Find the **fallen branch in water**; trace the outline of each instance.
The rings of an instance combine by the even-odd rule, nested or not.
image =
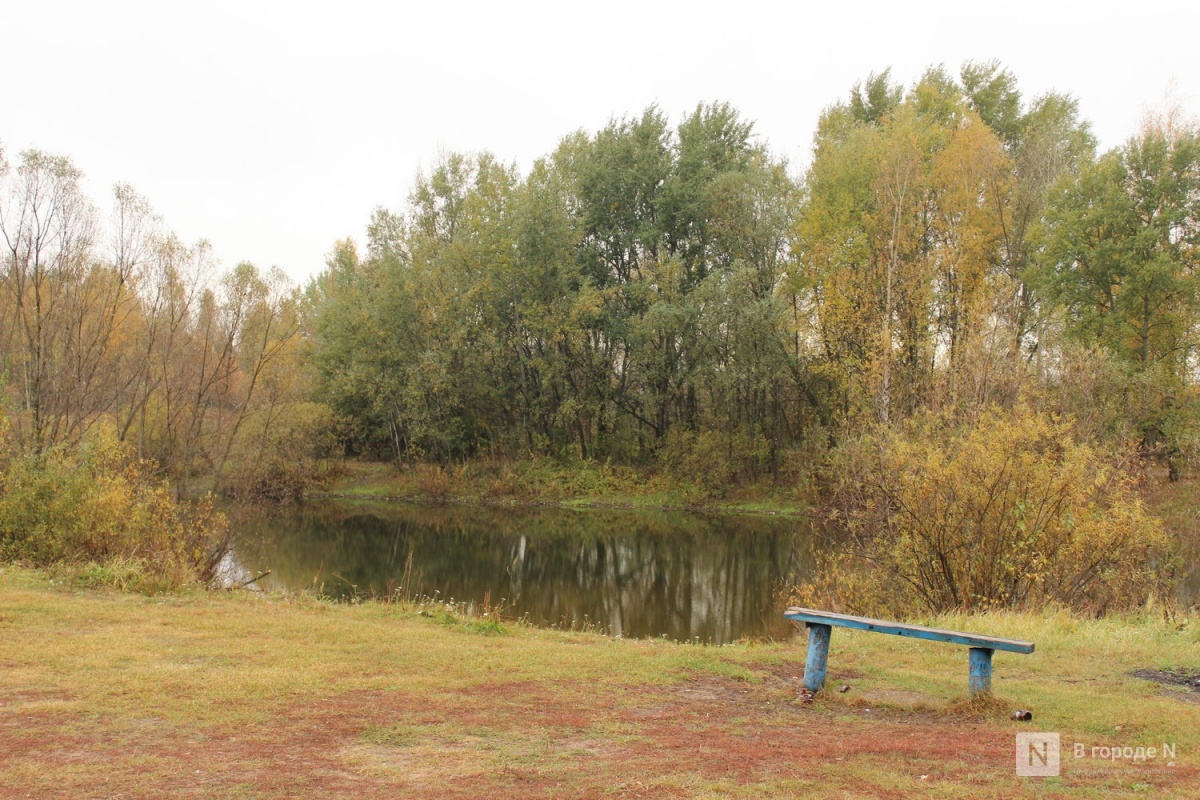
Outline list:
[[[243,589],[253,584],[262,578],[271,574],[271,570],[268,569],[255,577],[248,580],[234,587],[236,589]]]

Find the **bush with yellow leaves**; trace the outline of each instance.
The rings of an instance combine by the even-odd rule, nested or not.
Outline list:
[[[838,448],[830,464],[834,502],[833,515],[848,535],[848,542],[825,555],[811,579],[796,589],[795,603],[870,614],[893,615],[1002,607],[1026,609],[1055,605],[1096,613],[1135,607],[1168,593],[1175,565],[1172,543],[1159,521],[1145,512],[1137,490],[1138,474],[1133,460],[1073,439],[1070,424],[1020,406],[1013,410],[989,409],[964,426],[930,415],[895,429],[876,430]]]
[[[127,571],[132,565],[147,578],[143,585],[166,589],[193,581],[210,582],[228,547],[228,524],[208,499],[189,505],[173,499],[166,482],[156,477],[153,464],[137,459],[131,447],[118,439],[112,426],[98,425],[78,446],[57,446],[41,454],[13,457],[0,475],[0,560],[19,561],[41,566],[64,563],[95,564],[121,563]]]

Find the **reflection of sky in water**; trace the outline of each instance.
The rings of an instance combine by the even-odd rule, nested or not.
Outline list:
[[[792,517],[699,515],[686,513],[593,510],[426,507],[404,504],[362,506],[323,504],[267,510],[239,526],[239,539],[230,572],[245,579],[270,568],[271,575],[259,582],[267,588],[321,588],[329,594],[436,596],[470,604],[504,604],[506,615],[527,617],[534,624],[573,627],[591,625],[615,635],[727,642],[743,637],[787,636],[790,630],[780,617],[785,599],[781,594],[810,562],[811,530],[806,520]]]

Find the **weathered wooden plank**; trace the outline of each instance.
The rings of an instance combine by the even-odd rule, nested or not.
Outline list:
[[[927,640],[940,641],[973,647],[1021,653],[1033,653],[1034,643],[1022,641],[927,627],[801,608],[792,607],[784,613],[785,618],[800,622],[837,626]]]

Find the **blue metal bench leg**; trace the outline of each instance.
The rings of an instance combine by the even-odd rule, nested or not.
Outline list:
[[[813,693],[818,692],[823,685],[825,679],[829,646],[832,626],[818,623],[806,623],[809,635],[804,678],[804,688]]]
[[[981,692],[991,692],[992,659],[993,649],[972,647],[969,650],[969,694],[973,696]]]

